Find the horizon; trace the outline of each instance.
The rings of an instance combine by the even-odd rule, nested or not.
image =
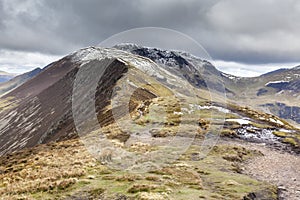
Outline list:
[[[299,63],[276,63],[256,64],[258,65],[253,64],[239,63],[233,61],[213,60],[207,60],[210,62],[221,72],[239,77],[257,77],[270,72],[280,69],[288,69],[296,67],[300,65]],[[35,64],[24,64],[24,67],[17,67],[19,66],[11,67],[3,65],[0,65],[0,71],[2,71],[10,74],[14,74],[15,76],[20,75],[38,68],[44,69],[48,65],[72,53],[72,52],[64,55],[58,56],[46,56],[42,54],[37,53],[36,57],[39,62],[35,62]],[[132,44],[144,47],[154,48],[158,48],[162,50],[171,50],[169,49],[165,49],[158,47],[153,46],[151,47],[132,43],[128,43],[128,44]],[[86,47],[82,47],[76,50],[77,51],[81,49],[87,48],[92,46],[88,46]],[[173,49],[170,51],[183,51],[178,49]],[[46,61],[42,63],[42,59],[45,59]],[[22,54],[16,54],[22,57]],[[0,57],[0,64],[2,59],[4,59]],[[29,57],[33,54],[29,53]],[[103,47],[106,48],[113,48],[111,47]],[[118,43],[121,44],[126,44],[126,43]],[[258,66],[259,68],[254,69]],[[96,45],[95,45],[97,47],[101,47]],[[190,55],[197,56],[192,54]],[[189,53],[191,52],[186,52]]]
[[[249,2],[243,2],[235,0],[224,1],[220,0],[208,1],[196,1],[192,0],[184,1],[154,1],[150,4],[144,1],[132,2],[125,3],[121,0],[116,2],[91,0],[87,2],[73,1],[41,1],[37,2],[33,0],[21,1],[11,1],[5,0],[0,2],[0,28],[2,35],[0,42],[0,70],[16,73],[23,73],[38,67],[42,68],[48,64],[81,47],[95,45],[111,36],[133,28],[146,27],[161,27],[174,30],[187,35],[203,46],[217,64],[216,67],[222,71],[237,76],[250,77],[257,76],[270,71],[282,68],[290,68],[300,64],[300,44],[298,36],[300,32],[299,26],[300,8],[300,3],[293,1],[270,1],[262,2],[257,0]],[[121,4],[123,8],[119,13],[108,11]]]

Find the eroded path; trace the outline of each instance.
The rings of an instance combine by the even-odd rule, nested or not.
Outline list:
[[[244,173],[259,180],[266,181],[270,183],[278,186],[280,190],[280,199],[285,200],[300,200],[300,156],[291,154],[287,152],[284,152],[267,147],[264,144],[252,143],[240,140],[223,140],[219,142],[228,144],[239,145],[251,149],[258,150],[263,153],[264,156],[257,157],[248,161],[248,162],[244,164]]]

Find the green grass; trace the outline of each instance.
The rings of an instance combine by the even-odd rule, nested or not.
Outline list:
[[[286,137],[288,134],[286,132],[278,131],[274,131],[273,134],[279,137]]]
[[[177,160],[159,169],[145,173],[135,173],[115,170],[111,170],[99,163],[92,166],[85,167],[85,175],[77,177],[78,181],[68,187],[46,191],[24,193],[21,194],[36,199],[60,199],[76,197],[85,198],[99,198],[104,195],[107,198],[114,198],[117,194],[124,195],[130,199],[141,199],[151,197],[167,199],[167,198],[176,199],[241,199],[250,192],[264,191],[265,198],[273,199],[271,197],[275,195],[274,191],[274,187],[266,183],[255,180],[245,175],[237,173],[237,169],[242,162],[254,157],[262,155],[258,152],[236,146],[220,145],[216,146],[206,158],[192,161],[193,156],[199,153],[201,147],[197,145],[193,145]],[[228,159],[230,157],[239,159]],[[77,147],[67,147],[71,149]]]
[[[288,143],[296,147],[299,145],[295,138],[289,137],[287,137],[283,139],[283,142]]]

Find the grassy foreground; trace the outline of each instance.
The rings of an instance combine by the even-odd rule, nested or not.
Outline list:
[[[260,199],[276,199],[277,195],[277,189],[273,186],[266,183],[257,181],[245,175],[241,174],[242,170],[241,164],[245,161],[256,156],[263,156],[260,152],[249,150],[242,147],[221,145],[215,146],[209,155],[203,159],[198,159],[197,156],[201,146],[195,145],[191,146],[185,154],[179,159],[162,168],[145,173],[132,173],[110,169],[89,155],[79,140],[71,140],[62,142],[41,145],[31,149],[26,149],[19,152],[1,157],[0,162],[0,193],[1,199],[142,199],[146,200],[155,199],[244,199],[250,199],[254,195]]]

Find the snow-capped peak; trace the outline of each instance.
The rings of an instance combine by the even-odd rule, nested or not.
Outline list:
[[[91,47],[87,47],[73,53],[69,55],[74,63],[75,62],[82,64],[80,65],[82,65],[89,62],[93,60],[101,60],[106,58],[110,59],[108,58],[116,59],[124,63],[124,64],[133,66],[142,71],[150,76],[157,77],[155,78],[163,79],[167,76],[169,80],[173,80],[175,81],[171,83],[176,84],[176,80],[178,83],[178,77],[172,74],[158,65],[150,59],[149,58],[137,55],[121,50],[114,48]]]

